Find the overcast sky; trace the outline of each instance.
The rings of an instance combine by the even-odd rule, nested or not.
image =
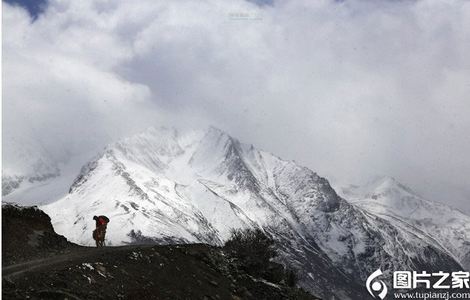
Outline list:
[[[331,1],[181,1],[55,0],[49,2],[42,13],[33,17],[20,6],[3,5],[3,106],[4,166],[14,166],[16,149],[7,142],[14,136],[19,140],[32,140],[55,159],[64,160],[71,154],[97,149],[113,140],[151,125],[176,125],[184,127],[203,127],[213,124],[243,141],[307,166],[333,181],[361,183],[377,175],[390,175],[431,199],[449,203],[470,213],[470,1],[435,0],[409,1]]]

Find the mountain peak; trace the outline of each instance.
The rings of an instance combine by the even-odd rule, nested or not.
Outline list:
[[[360,199],[370,198],[375,200],[387,198],[386,195],[399,195],[403,197],[421,198],[417,193],[410,188],[406,186],[399,181],[395,178],[391,176],[377,176],[363,185],[349,185],[341,187],[338,190],[343,197],[350,200],[354,201]]]
[[[127,155],[140,153],[139,157],[145,154],[150,155],[154,154],[161,156],[175,156],[181,154],[183,151],[178,139],[179,136],[178,132],[175,128],[161,127],[149,127],[144,131],[135,135],[125,138],[107,147],[109,148],[116,149]]]
[[[390,176],[381,176],[371,181],[367,186],[368,193],[385,193],[396,192],[413,195],[414,196],[418,196],[416,192],[415,192],[410,188],[406,186],[400,182],[395,178]]]
[[[330,298],[331,290],[338,290],[335,285],[333,289],[323,286],[328,283],[360,280],[361,286],[365,275],[372,272],[370,265],[393,259],[381,249],[390,249],[400,257],[411,258],[402,261],[394,260],[392,268],[406,268],[413,259],[408,253],[420,258],[429,239],[405,233],[382,218],[371,218],[357,207],[341,199],[331,187],[326,179],[320,177],[310,169],[271,156],[239,141],[218,128],[210,126],[203,136],[193,130],[182,133],[170,128],[152,128],[116,143],[104,155],[87,165],[69,193],[59,200],[42,208],[50,214],[57,232],[66,234],[72,241],[86,245],[92,242],[89,232],[93,223],[88,216],[104,211],[111,220],[107,239],[115,245],[133,242],[137,231],[143,239],[161,242],[193,242],[220,245],[229,237],[232,229],[260,228],[275,237],[282,261],[302,266],[300,275],[305,286],[321,293],[324,298]],[[402,191],[402,186],[394,178],[384,178],[369,186],[377,197],[365,199],[375,204],[403,210],[415,215],[419,199]],[[437,263],[457,264],[448,255],[437,249],[427,261],[438,267]],[[368,260],[356,260],[369,253],[383,253],[382,258],[376,255]],[[321,273],[338,268],[333,275]],[[351,299],[364,299],[355,294]],[[376,190],[393,191],[380,194]],[[403,242],[396,246],[395,239]]]

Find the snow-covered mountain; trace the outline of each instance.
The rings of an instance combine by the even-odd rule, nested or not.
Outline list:
[[[2,190],[2,196],[6,196],[21,187],[35,185],[33,183],[42,182],[60,175],[60,170],[58,164],[53,160],[49,154],[41,145],[41,144],[33,139],[11,136],[8,132],[4,132],[3,145]]]
[[[423,198],[409,188],[390,177],[382,177],[374,180],[363,186],[350,186],[339,189],[339,193],[347,199],[359,207],[385,219],[397,227],[403,227],[407,228],[414,227],[421,231],[426,235],[434,239],[436,244],[443,248],[461,264],[465,269],[470,270],[470,216],[441,203],[430,201]]]
[[[77,244],[92,245],[93,214],[106,214],[111,218],[107,238],[114,246],[141,240],[201,242],[218,245],[228,238],[232,228],[260,227],[274,237],[281,253],[280,259],[299,270],[302,285],[321,297],[328,298],[333,295],[341,299],[365,299],[363,283],[368,276],[379,267],[389,276],[392,270],[461,270],[457,252],[452,252],[419,227],[399,224],[390,218],[352,204],[339,197],[327,181],[309,169],[242,143],[220,130],[212,127],[205,132],[189,132],[182,135],[173,129],[150,129],[145,132],[110,145],[99,155],[84,166],[65,197],[41,208],[51,216],[56,231]]]

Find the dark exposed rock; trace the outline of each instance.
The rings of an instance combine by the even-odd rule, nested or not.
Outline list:
[[[8,265],[36,258],[45,257],[80,247],[67,241],[65,237],[56,234],[50,222],[50,217],[42,211],[36,207],[21,207],[10,204],[4,204],[2,207],[2,241],[3,265]]]

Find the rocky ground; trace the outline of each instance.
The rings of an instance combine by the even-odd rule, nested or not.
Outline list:
[[[223,249],[202,244],[162,246],[154,245],[135,245],[97,249],[77,246],[55,233],[46,214],[36,208],[20,208],[9,205],[2,205],[3,269],[2,276],[3,286],[2,293],[3,299],[318,299],[303,291],[287,285],[284,279],[268,281],[262,278],[257,278],[245,272],[236,261],[228,256]]]

